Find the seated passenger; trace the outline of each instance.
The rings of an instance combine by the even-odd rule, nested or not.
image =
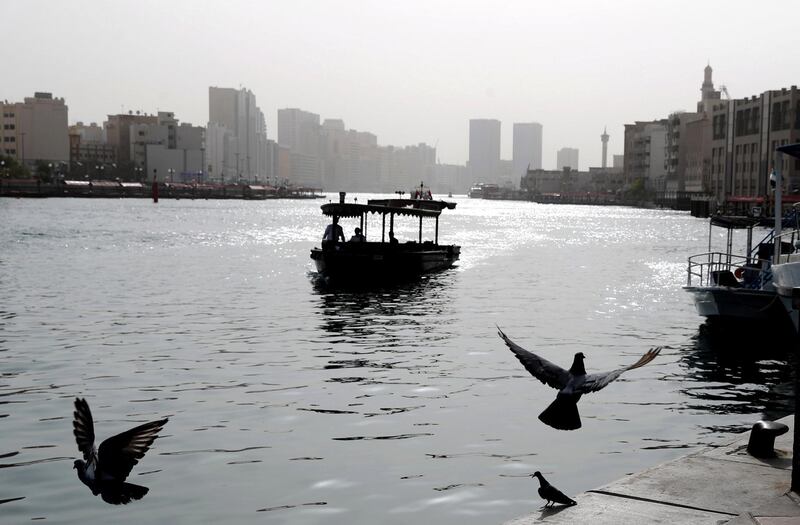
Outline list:
[[[398,239],[395,237],[394,232],[390,230],[389,235],[389,241],[390,245],[398,245],[399,243]]]
[[[354,235],[350,238],[350,242],[365,242],[366,240],[359,227],[356,227],[354,231]]]

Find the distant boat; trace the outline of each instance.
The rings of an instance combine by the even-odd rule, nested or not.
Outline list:
[[[500,190],[500,188],[497,184],[485,183],[477,183],[471,187],[468,194],[470,198],[497,198]]]
[[[367,238],[366,242],[347,242],[323,241],[321,247],[311,249],[311,257],[320,276],[333,282],[367,283],[400,281],[416,278],[423,274],[449,268],[460,258],[460,245],[442,245],[438,244],[439,217],[443,209],[455,209],[456,203],[419,199],[389,199],[369,200],[367,204],[344,203],[344,194],[340,194],[340,202],[321,205],[323,215],[334,218],[357,218],[362,231]],[[417,241],[390,242],[386,229],[388,216],[389,232],[393,235],[395,216],[410,216],[419,222],[419,233]],[[366,217],[377,212],[382,218],[381,240],[369,241]],[[435,219],[434,239],[423,242],[423,219]]]

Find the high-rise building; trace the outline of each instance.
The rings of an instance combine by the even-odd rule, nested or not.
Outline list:
[[[496,182],[499,173],[500,159],[501,121],[493,119],[470,119],[469,124],[469,156],[468,167],[474,181],[489,182]]]
[[[602,148],[602,161],[601,168],[607,168],[607,160],[608,144],[609,136],[605,127],[604,126],[604,131],[601,136]]]
[[[567,166],[573,170],[579,170],[579,150],[576,148],[565,147],[557,150],[557,163],[556,161],[557,170],[562,170]]]
[[[19,162],[30,167],[37,162],[52,164],[68,163],[70,150],[68,123],[68,109],[63,98],[53,98],[52,94],[38,92],[32,97],[25,97],[24,102],[10,103],[6,101],[0,102],[0,153],[13,157]]]
[[[528,123],[514,123],[513,128],[513,141],[512,176],[517,180],[526,174],[528,169],[542,169],[542,135],[543,128],[541,124],[534,122]]]
[[[226,177],[230,180],[242,179],[252,181],[260,177],[265,180],[271,175],[267,173],[269,166],[267,162],[267,133],[264,115],[256,103],[256,96],[248,89],[209,87],[209,128],[213,124],[215,128],[213,140],[225,147],[233,148],[233,152],[214,148],[214,157],[209,156],[207,164],[213,168],[227,170],[223,173],[210,173],[211,177],[217,180]],[[220,138],[220,134],[224,137],[225,133],[220,127],[230,132],[234,140],[225,140]],[[224,158],[232,159],[233,170],[230,172],[229,164],[225,162]]]
[[[321,140],[320,115],[296,108],[287,108],[278,110],[278,144],[289,148],[290,158],[291,181],[295,184],[317,188],[322,187],[320,148]]]

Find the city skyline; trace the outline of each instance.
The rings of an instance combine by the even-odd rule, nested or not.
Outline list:
[[[495,8],[481,2],[461,2],[457,9],[411,1],[398,5],[352,2],[337,6],[309,1],[277,6],[232,2],[219,9],[209,3],[116,2],[111,6],[88,0],[68,4],[12,0],[3,4],[9,42],[27,42],[4,58],[6,70],[19,72],[4,78],[1,99],[20,100],[39,90],[67,99],[71,122],[101,122],[111,113],[170,111],[196,126],[207,124],[207,86],[245,87],[257,95],[266,118],[268,138],[277,139],[277,109],[301,108],[329,119],[343,119],[350,128],[376,133],[381,144],[408,145],[424,142],[435,146],[441,163],[464,164],[468,158],[468,120],[488,117],[502,122],[501,158],[512,159],[512,123],[535,121],[544,125],[544,168],[554,168],[555,152],[568,144],[581,150],[582,167],[601,165],[601,146],[596,135],[607,125],[610,154],[622,153],[625,122],[656,117],[681,109],[692,111],[701,87],[703,67],[710,62],[733,98],[750,96],[776,86],[791,87],[799,59],[780,50],[792,48],[791,20],[800,6],[782,6],[785,16],[777,17],[765,10],[748,9],[748,18],[737,15],[745,3],[713,2],[698,5],[682,2],[651,6],[626,2],[607,7],[587,2],[570,2],[547,8],[512,1]],[[755,27],[769,28],[762,39],[752,31]],[[570,39],[562,36],[565,27],[570,27]],[[741,34],[754,34],[745,42]]]

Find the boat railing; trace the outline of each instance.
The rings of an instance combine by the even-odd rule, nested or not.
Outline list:
[[[727,286],[754,289],[761,289],[772,282],[772,274],[769,260],[730,254],[726,252],[708,252],[689,257],[687,271],[687,286]]]

